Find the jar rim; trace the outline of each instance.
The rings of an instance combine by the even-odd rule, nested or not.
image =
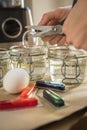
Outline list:
[[[9,50],[5,48],[0,48],[0,53],[4,53],[9,52]]]
[[[4,60],[9,58],[10,57],[9,52],[9,50],[5,48],[0,48],[0,60]]]
[[[60,58],[61,59],[67,56],[72,57],[72,56],[76,56],[78,58],[86,58],[87,56],[87,52],[86,52],[82,50],[77,50],[66,47],[61,47],[57,46],[59,47],[55,46],[57,47],[52,46],[54,47],[49,47],[48,50],[48,57],[51,58],[55,58],[53,57],[58,58]]]
[[[44,48],[43,49],[41,48],[45,46],[39,45],[36,46],[32,45],[27,48],[22,47],[24,46],[11,46],[10,49],[10,54],[13,55],[27,54],[29,57],[29,55],[32,56],[42,55],[46,54],[46,52]]]

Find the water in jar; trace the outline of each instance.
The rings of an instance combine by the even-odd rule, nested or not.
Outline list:
[[[32,46],[28,48],[16,47],[12,47],[11,50],[11,64],[12,68],[17,68],[15,67],[20,68],[24,68],[28,73],[30,77],[30,80],[38,80],[43,78],[45,74],[46,70],[46,55],[45,48],[41,46]]]

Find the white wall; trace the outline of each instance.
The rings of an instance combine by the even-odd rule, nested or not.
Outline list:
[[[25,4],[29,5],[29,6],[32,10],[32,12],[34,24],[38,24],[38,23],[40,20],[43,14],[44,13],[56,8],[60,6],[64,6],[71,5],[73,0],[26,0],[24,1],[28,3]]]

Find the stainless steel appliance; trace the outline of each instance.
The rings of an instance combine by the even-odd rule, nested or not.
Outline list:
[[[24,0],[0,0],[0,43],[4,43],[2,44],[6,43],[21,42],[22,40],[23,33],[26,31],[25,28],[25,26],[31,25],[33,24],[32,20],[31,11],[29,7],[24,7]]]

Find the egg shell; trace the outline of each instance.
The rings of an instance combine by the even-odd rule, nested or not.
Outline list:
[[[15,93],[20,93],[24,88],[28,86],[30,79],[28,74],[27,71],[21,68],[15,68],[13,69],[8,71],[4,77],[3,80],[3,87],[8,93],[17,94]]]

